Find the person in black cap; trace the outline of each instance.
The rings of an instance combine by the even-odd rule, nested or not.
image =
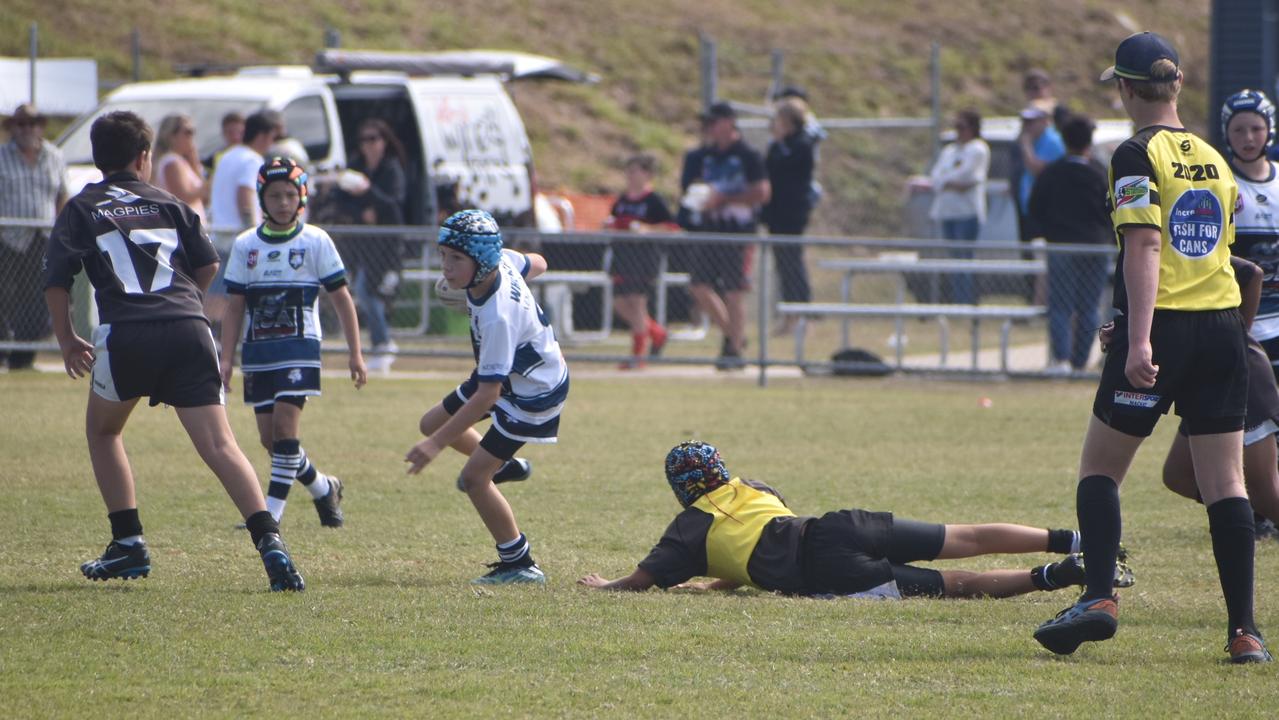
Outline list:
[[[1084,443],[1077,492],[1077,513],[1086,563],[1086,589],[1080,600],[1037,628],[1034,638],[1053,653],[1070,654],[1083,642],[1110,639],[1118,628],[1118,599],[1111,587],[1121,532],[1119,487],[1139,446],[1173,404],[1184,422],[1199,491],[1207,510],[1214,553],[1228,616],[1227,652],[1234,664],[1271,661],[1253,616],[1254,515],[1243,483],[1242,446],[1247,390],[1246,335],[1239,309],[1241,296],[1229,258],[1238,190],[1226,161],[1208,143],[1183,128],[1175,103],[1183,81],[1177,52],[1166,39],[1146,31],[1128,37],[1117,48],[1114,65],[1102,72],[1101,81],[1114,80],[1124,108],[1140,130],[1115,151],[1109,172],[1109,200],[1120,247],[1113,302],[1119,312]]]
[[[686,193],[683,203],[689,210],[687,228],[704,232],[755,234],[760,207],[768,201],[771,193],[762,156],[742,140],[736,124],[736,111],[728,102],[718,102],[710,106],[703,117],[705,147],[701,152],[688,154],[682,178],[685,191],[700,183],[703,193]],[[724,369],[741,368],[744,363],[741,353],[744,343],[745,317],[745,293],[750,289],[751,245],[732,243],[708,243],[690,248],[690,291],[699,307],[723,332],[724,339],[717,367]]]

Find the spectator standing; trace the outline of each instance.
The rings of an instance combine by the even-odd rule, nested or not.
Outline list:
[[[165,117],[160,123],[153,151],[154,160],[153,185],[170,193],[187,204],[201,219],[202,224],[207,225],[204,201],[205,189],[203,167],[198,157],[195,135],[196,129],[190,116],[183,114],[172,114]]]
[[[11,141],[0,147],[0,217],[19,218],[52,222],[67,200],[67,189],[65,184],[66,164],[58,148],[42,138],[47,119],[31,104],[21,104],[3,123]],[[49,317],[42,300],[42,260],[48,235],[46,231],[27,227],[0,227],[0,340],[34,341],[50,333]],[[33,366],[35,352],[15,351],[6,355],[0,351],[0,368],[7,362],[10,369],[24,369]]]
[[[770,191],[762,156],[743,141],[736,124],[736,112],[728,102],[717,102],[709,108],[704,118],[704,134],[709,144],[700,151],[689,155],[682,176],[687,190],[698,184],[705,185],[705,191],[694,201],[688,219],[688,229],[705,232],[753,234],[756,230],[759,208],[769,200]],[[744,366],[745,294],[748,290],[752,247],[744,243],[708,243],[692,248],[690,291],[699,307],[721,330],[724,335],[718,369],[736,369]]]
[[[362,123],[357,134],[359,146],[349,168],[363,174],[369,182],[338,189],[338,204],[341,218],[355,224],[374,225],[403,225],[404,207],[407,198],[406,155],[402,145],[387,123],[371,117]],[[398,349],[390,335],[387,306],[397,293],[402,262],[401,239],[397,236],[374,235],[350,240],[344,244],[347,254],[344,258],[354,274],[352,285],[356,303],[370,332],[373,356],[370,369],[389,370]]]
[[[283,132],[282,119],[278,113],[271,111],[261,111],[246,118],[243,142],[227,149],[216,163],[210,191],[209,218],[213,241],[220,258],[219,271],[205,297],[205,313],[218,324],[224,315],[226,300],[223,278],[233,239],[244,229],[257,226],[261,221],[261,212],[256,189],[258,171],[264,161],[263,155]]]
[[[658,250],[653,243],[637,242],[620,242],[614,247],[611,267],[615,298],[614,307],[632,331],[632,359],[622,364],[622,369],[642,368],[645,355],[659,356],[666,342],[668,332],[649,315],[648,302],[657,276],[659,261]],[[625,163],[626,189],[613,205],[605,226],[609,229],[646,233],[677,228],[664,199],[652,189],[656,163],[652,155],[643,154],[630,157]]]
[[[942,149],[930,172],[933,197],[930,216],[940,224],[943,238],[947,240],[975,242],[986,216],[986,184],[990,161],[990,148],[981,137],[981,116],[976,110],[967,109],[956,114],[954,121],[956,140]],[[964,304],[977,303],[976,287],[973,275],[955,275],[950,278],[949,301]],[[974,254],[969,250],[952,250],[952,257],[971,258]]]
[[[794,94],[782,98],[776,104],[770,128],[773,138],[767,150],[765,164],[772,193],[761,214],[771,235],[802,235],[808,224],[814,198],[812,190],[816,155],[816,137],[806,130],[806,119],[810,114],[804,101]],[[787,302],[811,302],[812,294],[804,258],[804,246],[799,244],[778,244],[773,246],[782,299]],[[794,318],[788,316],[778,329],[778,334],[785,334],[793,330]]]
[[[1090,157],[1095,124],[1084,116],[1071,116],[1064,121],[1061,130],[1068,154],[1047,167],[1034,184],[1029,204],[1032,221],[1038,226],[1049,244],[1085,244],[1104,245],[1114,238],[1106,202],[1107,186],[1104,170]],[[1085,369],[1097,327],[1099,308],[1108,273],[1108,257],[1100,254],[1051,253],[1047,254],[1049,336],[1051,359],[1048,372],[1062,374]]]
[[[231,148],[242,143],[244,137],[246,121],[244,115],[235,111],[225,113],[221,120],[221,131],[224,141],[223,147],[217,151],[203,159],[202,163],[211,177],[217,163],[226,152]]]
[[[1020,112],[1022,127],[1016,143],[1023,166],[1016,188],[1019,214],[1022,221],[1020,227],[1021,241],[1026,242],[1040,235],[1040,230],[1034,224],[1029,214],[1029,201],[1031,190],[1036,179],[1048,165],[1064,156],[1067,152],[1059,131],[1052,124],[1052,106],[1040,100],[1029,105]]]

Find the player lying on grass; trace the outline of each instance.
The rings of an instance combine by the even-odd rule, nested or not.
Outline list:
[[[441,226],[438,239],[443,274],[448,288],[465,289],[476,367],[469,378],[423,415],[418,426],[425,437],[407,452],[408,472],[416,475],[448,446],[468,456],[458,480],[495,541],[499,558],[489,573],[472,581],[477,584],[545,583],[545,576],[530,554],[530,544],[517,525],[512,508],[495,485],[501,481],[524,479],[530,472],[529,464],[514,457],[525,443],[553,443],[557,440],[559,421],[569,388],[568,369],[549,323],[525,282],[547,270],[543,256],[503,250],[500,229],[491,214],[481,210],[464,210],[450,216]],[[473,426],[490,414],[493,424],[482,437]]]
[[[218,270],[217,255],[194,212],[170,194],[150,186],[152,130],[142,119],[131,112],[115,112],[95,120],[90,132],[94,162],[103,173],[104,181],[89,185],[60,212],[47,248],[45,295],[68,375],[75,377],[91,374],[86,423],[89,454],[114,537],[101,557],[80,566],[85,577],[95,580],[144,577],[150,572],[150,558],[138,512],[133,476],[122,438],[125,425],[141,397],[172,406],[204,463],[215,473],[240,512],[264,563],[272,590],[304,590],[304,583],[280,537],[277,520],[268,512],[253,468],[238,446],[227,420],[216,349],[201,298]],[[94,330],[92,345],[77,335],[71,323],[69,289],[81,268],[92,283],[101,324]]]
[[[298,219],[307,202],[307,173],[290,159],[275,157],[260,166],[256,189],[265,222],[236,237],[225,275],[227,306],[222,323],[221,379],[229,391],[237,345],[243,340],[242,366],[245,403],[253,405],[261,444],[271,455],[271,476],[266,503],[273,517],[280,522],[295,478],[308,490],[324,527],[342,527],[344,519],[340,506],[343,490],[340,479],[318,472],[300,443],[300,421],[307,397],[320,396],[321,336],[318,307],[319,289],[324,288],[333,304],[349,349],[348,366],[356,389],[366,384],[367,371],[362,355],[356,309],[348,289],[345,268],[330,236],[321,228]]]
[[[674,447],[666,457],[665,474],[684,511],[677,515],[655,547],[630,575],[611,582],[594,573],[580,579],[578,583],[599,589],[640,591],[652,587],[730,590],[743,585],[795,595],[840,595],[861,594],[894,598],[916,596],[958,598],[1015,596],[1038,590],[1054,590],[1083,583],[1084,570],[1075,530],[1043,529],[1011,524],[944,525],[896,518],[892,513],[852,509],[829,512],[820,517],[795,516],[777,491],[762,483],[731,477],[715,447],[694,440]],[[912,566],[912,562],[963,558],[989,554],[1053,552],[1068,557],[1030,570],[937,570]],[[1117,574],[1116,585],[1132,585],[1132,573],[1124,566]],[[712,582],[688,583],[692,577],[714,577]]]

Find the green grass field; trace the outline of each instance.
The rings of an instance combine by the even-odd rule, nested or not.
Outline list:
[[[446,455],[419,477],[405,477],[400,459],[416,437],[417,416],[452,386],[444,381],[378,379],[358,393],[334,380],[304,415],[303,442],[320,467],[347,482],[347,528],[324,531],[300,488],[284,519],[285,534],[309,585],[302,595],[272,594],[232,505],[190,448],[171,410],[140,408],[126,433],[153,559],[152,577],[131,583],[89,584],[76,567],[104,547],[109,534],[81,435],[85,382],[31,373],[0,376],[0,406],[9,420],[0,427],[0,525],[8,530],[0,551],[0,690],[8,717],[367,716],[462,717],[769,717],[1125,716],[1210,718],[1259,715],[1274,702],[1274,666],[1241,668],[1223,665],[1224,618],[1202,509],[1163,490],[1156,475],[1174,425],[1166,421],[1141,453],[1125,490],[1125,542],[1134,554],[1139,585],[1123,594],[1121,631],[1113,641],[1058,659],[1033,642],[1031,630],[1074,598],[1068,591],[999,601],[818,601],[746,592],[715,596],[684,592],[614,595],[575,586],[575,579],[594,570],[612,578],[631,571],[678,509],[660,471],[668,447],[693,435],[719,445],[731,470],[778,486],[801,515],[855,505],[933,521],[1015,521],[1044,526],[1073,526],[1074,467],[1093,389],[1091,384],[935,383],[906,378],[871,381],[777,381],[764,390],[742,380],[622,382],[600,379],[575,382],[558,446],[531,448],[536,477],[507,493],[551,581],[546,588],[478,590],[468,584],[494,552],[466,498],[452,488],[460,458]],[[1263,629],[1279,628],[1273,600],[1279,547],[1270,542],[1258,548],[1259,620]],[[268,467],[245,406],[229,408],[238,436],[262,474]],[[947,563],[951,567],[1032,567],[1047,555]]]

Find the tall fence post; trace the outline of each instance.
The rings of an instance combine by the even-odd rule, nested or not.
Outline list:
[[[932,123],[932,158],[936,158],[940,152],[941,114],[941,93],[940,44],[934,41],[931,46],[930,59],[930,83]]]
[[[139,82],[141,79],[141,38],[139,28],[133,27],[131,34],[132,66],[132,76],[133,82]]]
[[[773,99],[782,88],[784,84],[784,66],[785,58],[784,51],[774,48],[771,52],[771,67],[770,86],[767,95],[764,100],[764,105],[770,105],[773,101]]]
[[[36,74],[38,51],[38,23],[32,22],[30,26],[29,35],[29,102],[34,105],[36,101],[36,97],[37,79]]]
[[[707,35],[699,32],[700,67],[701,73],[701,96],[703,110],[707,109],[718,100],[717,77],[717,47],[715,41]]]
[[[771,246],[765,239],[760,239],[757,252],[758,278],[758,300],[759,358],[758,387],[767,387],[767,371],[769,328],[769,286],[768,259],[765,255],[769,250]]]

